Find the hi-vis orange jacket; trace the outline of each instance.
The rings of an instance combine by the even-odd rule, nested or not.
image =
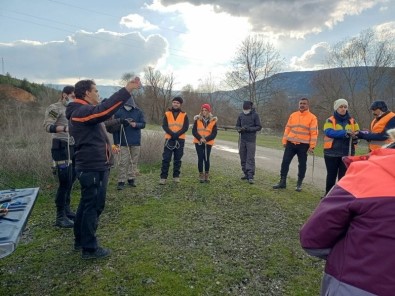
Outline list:
[[[389,113],[385,115],[378,120],[376,118],[372,120],[371,125],[371,132],[374,133],[382,133],[385,129],[387,125],[388,122],[394,117],[395,117],[395,113],[391,112],[389,112]],[[376,140],[371,140],[369,143],[369,147],[370,151],[372,151],[381,148],[383,145],[388,144],[392,142],[392,140],[388,138],[388,139],[382,141]]]
[[[313,149],[317,145],[318,129],[318,125],[316,116],[308,110],[304,111],[305,112],[297,111],[292,113],[289,118],[285,128],[284,133],[282,140],[282,144],[285,145],[289,141],[293,143],[298,144],[302,143],[309,144],[309,147]]]
[[[210,139],[209,136],[212,135],[213,129],[217,122],[217,117],[212,117],[208,122],[206,128],[204,125],[203,119],[198,115],[194,117],[196,126],[196,130],[198,134],[199,135],[207,139]],[[206,142],[207,145],[213,145],[214,143],[214,139],[211,139]],[[198,143],[200,142],[195,136],[193,139],[193,143]]]
[[[183,127],[186,115],[186,113],[184,112],[180,112],[175,120],[173,113],[171,111],[167,111],[166,110],[165,115],[167,119],[169,129],[173,132],[177,132],[181,130]],[[185,133],[183,134],[182,134],[177,138],[181,139],[185,139],[186,137]],[[166,140],[167,139],[171,139],[171,135],[167,133],[165,135]]]

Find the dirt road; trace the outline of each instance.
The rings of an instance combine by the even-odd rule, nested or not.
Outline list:
[[[261,147],[257,146],[256,153],[256,167],[273,174],[279,175],[280,168],[283,154],[283,150],[279,150]],[[307,164],[307,170],[304,182],[313,185],[319,189],[325,190],[326,169],[323,157],[314,157],[309,154]],[[212,152],[212,157],[220,157],[227,161],[240,165],[240,162],[238,152],[238,144],[234,142],[220,140],[216,140]],[[291,164],[288,176],[297,180],[297,167],[298,165],[297,156],[295,156]],[[191,136],[187,136],[186,144],[186,148],[195,150]],[[314,174],[313,171],[313,162],[314,164]]]

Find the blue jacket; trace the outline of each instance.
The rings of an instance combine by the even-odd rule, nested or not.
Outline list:
[[[127,119],[133,119],[136,123],[136,128],[129,125],[121,128],[120,132],[113,133],[114,144],[119,144],[122,146],[141,146],[141,129],[144,129],[146,124],[144,114],[142,110],[137,107],[132,107],[131,111],[127,111],[124,107],[118,110],[115,114],[114,118]],[[126,136],[126,142],[125,139],[125,134]]]
[[[333,140],[332,147],[328,148],[324,147],[324,155],[331,157],[340,157],[347,156],[349,152],[350,138],[347,134],[347,130],[352,128],[351,121],[352,118],[348,112],[343,116],[342,116],[335,110],[333,116],[335,119],[336,126],[334,127],[331,118],[327,119],[324,125],[324,132],[326,137]],[[352,143],[351,148],[351,155],[355,155],[355,145],[357,144],[357,140],[351,139]],[[359,127],[358,123],[354,119],[354,132],[359,131]]]

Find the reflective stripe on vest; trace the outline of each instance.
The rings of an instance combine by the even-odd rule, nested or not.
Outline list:
[[[329,149],[332,147],[333,141],[335,139],[326,136],[325,134],[324,139],[324,146],[323,144],[324,149]],[[343,130],[343,128],[340,124],[338,125],[336,124],[336,120],[334,116],[332,116],[327,119],[330,120],[332,122],[334,131],[335,130]],[[349,122],[350,123],[346,125],[345,130],[347,130],[347,126],[350,125],[351,125],[351,129],[354,133],[355,129],[355,122],[354,118],[350,118]],[[336,127],[341,127],[339,128]]]
[[[312,149],[316,146],[318,133],[317,121],[316,116],[308,111],[304,111],[307,113],[296,111],[290,115],[283,135],[282,142],[284,145],[288,141],[296,144],[299,143],[309,144]]]
[[[216,121],[215,120],[211,120],[208,124],[207,127],[204,127],[203,121],[199,119],[197,121],[197,131],[200,136],[205,137],[209,136],[212,132],[213,128],[216,123]],[[207,142],[205,143],[212,146],[214,143],[214,139]],[[198,139],[194,137],[193,142],[194,143],[199,143],[199,141]]]
[[[170,111],[168,111],[164,113],[166,114],[169,129],[174,132],[177,132],[181,130],[183,126],[185,121],[186,113],[184,112],[180,112],[175,120],[172,112]],[[185,133],[177,137],[180,139],[185,139],[186,137]],[[171,139],[171,135],[170,135],[166,133],[165,136],[166,139]]]
[[[378,121],[375,118],[371,123],[371,132],[374,133],[381,133],[384,131],[387,124],[394,116],[395,118],[395,113],[391,112],[389,112],[389,113],[385,115]],[[377,149],[382,148],[383,145],[388,144],[392,142],[389,138],[387,140],[381,141],[374,140],[369,142],[369,149],[372,151]]]

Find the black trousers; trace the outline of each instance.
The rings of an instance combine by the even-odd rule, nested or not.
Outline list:
[[[57,173],[59,184],[56,195],[55,200],[55,204],[57,208],[61,210],[66,206],[70,205],[71,196],[71,192],[73,184],[76,179],[76,175],[75,170],[74,163],[70,164],[63,164],[57,165]]]
[[[59,185],[57,191],[55,199],[55,204],[58,210],[63,210],[65,206],[69,206],[72,187],[75,180],[76,180],[76,176],[74,162],[74,146],[68,146],[66,142],[57,139],[53,139],[52,144],[51,153],[53,161],[60,162],[56,166]],[[70,158],[71,163],[66,162]]]
[[[98,246],[96,235],[96,232],[98,225],[99,218],[105,206],[106,193],[110,169],[103,171],[77,171],[77,176],[81,186],[81,196],[74,223],[74,228],[75,244],[82,246],[83,250],[94,251]]]
[[[173,161],[173,178],[176,178],[180,176],[180,171],[182,162],[181,160],[184,153],[184,150],[185,140],[181,140],[173,141],[175,140],[170,140],[165,142],[164,150],[162,156],[162,162],[160,178],[163,179],[167,179],[168,175],[168,173],[172,156],[174,156]]]
[[[204,170],[204,172],[209,172],[210,168],[210,157],[212,145],[202,144],[195,143],[195,146],[198,158],[198,170],[201,174]]]
[[[345,175],[347,169],[345,165],[342,160],[342,157],[336,157],[324,156],[325,163],[327,171],[326,184],[326,190],[325,195],[327,194],[336,183],[336,179],[339,180]]]
[[[299,144],[295,144],[288,141],[286,145],[281,166],[281,169],[280,174],[281,178],[286,178],[288,174],[289,170],[290,163],[291,163],[294,156],[297,155],[298,159],[298,179],[304,179],[307,167],[307,153],[309,148],[309,144],[305,144],[303,143]]]

